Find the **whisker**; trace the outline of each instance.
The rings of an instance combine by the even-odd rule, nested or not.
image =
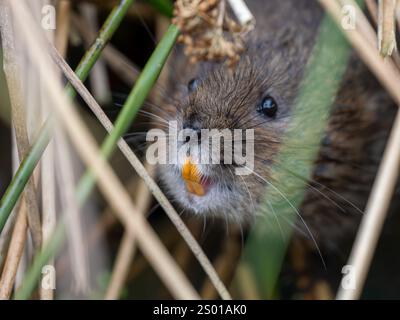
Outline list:
[[[151,119],[159,119],[161,122],[169,124],[169,122],[165,119],[160,116],[157,115],[147,111],[143,110],[138,110],[140,111],[138,112],[144,116],[146,116]]]
[[[289,205],[294,211],[300,219],[307,230],[315,246],[322,261],[324,268],[327,270],[326,265],[319,247],[311,231],[301,215],[297,209],[285,195],[276,187],[269,181],[265,179],[260,175],[253,170],[253,173],[258,177],[265,182],[281,195],[281,196]],[[250,168],[246,167],[247,169],[252,170]]]
[[[305,182],[309,186],[319,193],[327,199],[334,203],[334,204],[344,212],[346,212],[346,210],[339,206],[335,201],[331,199],[309,183],[306,181],[308,180],[312,183],[316,184],[320,187],[324,188],[331,192],[336,196],[342,200],[344,201],[355,209],[361,214],[364,215],[364,212],[353,203],[349,200],[339,194],[325,185],[316,181],[311,178],[307,179],[304,177],[286,168],[282,165],[278,163],[279,166],[297,178]]]
[[[268,200],[267,199],[267,204],[271,210],[275,219],[281,234],[282,243],[286,242],[284,240],[284,235],[283,230],[280,224],[277,214],[274,209],[270,201]]]

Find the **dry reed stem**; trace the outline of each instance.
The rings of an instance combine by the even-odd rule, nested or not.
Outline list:
[[[230,295],[222,282],[219,278],[218,275],[201,248],[169,201],[155,182],[145,169],[143,165],[126,142],[121,138],[118,143],[119,148],[129,162],[139,175],[145,182],[153,194],[165,211],[194,254],[214,285],[223,299],[230,299]],[[112,132],[113,125],[104,112],[82,83],[76,76],[72,70],[64,60],[59,55],[54,48],[50,48],[50,52],[54,61],[61,68],[68,79],[80,95],[108,132]]]
[[[101,56],[96,62],[92,69],[89,76],[89,80],[91,84],[93,95],[100,105],[106,104],[111,101],[109,82],[106,66],[103,58]],[[97,12],[97,8],[93,5],[88,3],[84,3],[79,5],[80,13],[81,11],[82,16],[86,22],[86,26],[89,32],[96,34],[98,30]],[[89,48],[89,44],[86,49]]]
[[[4,0],[0,2],[0,25],[2,41],[3,57],[3,66],[7,82],[12,110],[12,120],[15,130],[19,159],[23,159],[30,150],[23,98],[22,100],[22,85],[19,71],[14,42],[12,23],[9,8]],[[24,201],[26,201],[28,221],[29,227],[36,250],[40,248],[42,239],[40,217],[33,178],[30,178],[24,192]]]
[[[340,0],[341,5],[351,5],[356,11],[356,23],[359,28],[361,34],[362,34],[366,37],[368,41],[372,46],[377,47],[378,38],[376,32],[358,5],[355,0]],[[368,7],[371,15],[374,20],[376,25],[378,25],[378,8],[374,2],[375,1],[369,1],[371,2]],[[387,56],[385,59],[392,60],[396,65],[400,70],[400,57],[398,51],[393,51],[391,56]]]
[[[67,51],[68,45],[68,36],[70,28],[71,6],[70,2],[66,0],[61,0],[58,2],[57,17],[57,25],[55,37],[55,46],[62,56],[65,56]]]
[[[353,266],[355,271],[355,278],[356,286],[355,290],[348,290],[340,289],[337,295],[337,299],[355,299],[359,298],[361,293],[386,215],[398,176],[398,172],[400,163],[400,146],[397,141],[400,141],[400,113],[398,113],[396,118],[384,153],[366,208],[349,260],[348,264]],[[390,60],[383,61],[375,47],[371,46],[361,34],[356,30],[351,31],[343,30],[346,35],[363,60],[392,96],[397,104],[400,105],[400,91],[398,87],[400,76],[399,72]],[[338,3],[330,0],[319,0],[323,6],[333,17],[340,26],[341,20],[341,11]]]
[[[56,182],[55,159],[55,152],[54,145],[58,143],[56,137],[54,141],[50,141],[49,144],[44,152],[40,163],[41,167],[42,206],[42,231],[43,243],[46,243],[50,238],[55,229],[56,221]],[[57,26],[52,41],[61,54],[65,56],[67,51],[68,43],[70,9],[70,5],[69,1],[61,0],[58,2],[57,13]],[[55,292],[52,288],[48,288],[45,286],[41,286],[39,290],[40,300],[53,300]],[[42,123],[49,115],[50,105],[46,95],[43,89],[42,101],[41,103]],[[54,259],[50,259],[47,265],[54,267]],[[42,84],[40,88],[44,88]]]
[[[99,187],[106,199],[110,204],[125,227],[137,236],[138,244],[142,251],[173,296],[180,299],[197,299],[198,295],[147,222],[138,212],[124,188],[109,165],[101,155],[95,141],[88,131],[78,114],[65,95],[52,70],[45,67],[51,65],[43,48],[47,47],[43,40],[24,3],[9,0],[16,22],[22,22],[17,24],[25,38],[27,47],[32,57],[36,62],[48,88],[49,97],[53,100],[53,105],[59,117],[69,134],[71,139],[85,163],[90,167],[97,179]]]
[[[43,243],[46,243],[50,238],[55,229],[56,223],[56,181],[55,158],[55,150],[54,146],[58,144],[57,137],[52,141],[50,141],[49,144],[44,152],[40,163],[41,169],[42,205],[42,231]],[[70,11],[70,5],[69,1],[61,0],[58,2],[57,13],[57,25],[50,41],[56,46],[63,56],[67,54],[68,42]],[[42,117],[41,122],[43,123],[49,115],[50,106],[49,101],[41,83],[42,94],[41,109]],[[45,286],[40,286],[39,290],[40,300],[54,300],[55,291],[51,288]],[[48,266],[55,267],[54,263],[54,259],[50,259],[47,264]]]
[[[376,0],[365,0],[366,5],[368,10],[369,11],[376,26],[378,25],[378,8]]]
[[[392,60],[383,60],[380,56],[377,48],[367,41],[368,37],[364,37],[358,30],[347,30],[341,29],[347,37],[350,42],[361,58],[374,74],[398,105],[400,105],[400,92],[397,85],[400,81],[400,75]],[[340,27],[342,16],[339,4],[335,1],[323,0],[318,0],[322,5],[334,18]]]
[[[28,227],[27,222],[27,217],[26,202],[21,200],[21,204],[19,208],[17,217],[6,258],[6,261],[3,270],[0,281],[0,300],[9,299],[11,295],[14,285],[16,275],[19,263],[22,255],[24,251],[25,245],[27,238],[27,231]]]
[[[351,7],[355,9],[355,21],[357,26],[362,34],[368,39],[369,43],[373,44],[375,46],[377,42],[377,40],[376,33],[374,29],[371,25],[361,9],[357,4],[355,0],[339,0],[339,4],[340,3],[342,7],[346,5],[350,5]]]
[[[19,204],[17,202],[17,204],[10,216],[1,234],[0,235],[0,271],[1,271],[4,264],[6,255],[10,241],[16,218],[16,212],[18,212],[19,208],[18,209]]]
[[[42,198],[42,235],[43,243],[46,243],[49,239],[55,228],[56,221],[55,184],[54,149],[54,145],[52,140],[49,144],[42,157],[41,164],[41,176]],[[44,288],[44,287],[40,289],[40,296],[41,300],[52,300],[54,297],[54,293],[52,289]],[[54,260],[49,260],[48,265],[54,266]]]
[[[82,245],[85,238],[83,234],[82,224],[79,205],[75,195],[76,185],[76,181],[74,173],[73,161],[72,154],[73,154],[66,136],[62,127],[54,132],[56,155],[57,170],[56,179],[60,191],[60,196],[62,211],[65,217],[67,237],[70,257],[72,278],[74,282],[72,286],[76,292],[85,293],[89,293],[89,277],[88,254],[86,246]]]
[[[395,49],[396,51],[396,38],[395,33],[396,29],[395,16],[396,4],[397,0],[379,0],[378,5],[378,37],[379,51],[383,57],[390,56]]]
[[[128,231],[125,231],[122,238],[118,251],[112,272],[111,279],[106,292],[104,299],[107,300],[114,300],[118,299],[120,295],[127,277],[135,252],[136,246],[136,240],[135,236]]]
[[[69,245],[69,252],[71,264],[71,272],[73,281],[72,288],[77,292],[85,294],[89,291],[89,281],[88,248],[83,245],[84,241],[79,205],[75,196],[75,191],[76,183],[74,173],[72,153],[66,136],[62,129],[55,131],[54,138],[54,142],[56,151],[57,171],[56,180],[60,191],[60,198],[66,223],[67,238]],[[60,48],[60,55],[65,56],[68,46],[68,39],[70,27],[70,19],[71,11],[70,4],[64,1],[59,2],[59,10],[58,15],[63,17],[58,20],[56,39],[55,45]]]
[[[375,1],[376,0],[367,0],[367,7],[369,12],[372,17],[373,21],[376,26],[378,26],[378,7]],[[395,62],[398,69],[400,69],[400,57],[399,53],[397,50],[393,51],[391,57],[387,56],[388,59],[392,58],[394,62]],[[373,33],[375,39],[371,42],[375,44],[377,41],[376,37],[376,33],[374,30]],[[366,23],[370,23],[365,18],[365,16],[363,20],[366,20]],[[350,0],[354,3],[355,3],[354,0]],[[363,13],[361,15],[363,18]]]
[[[124,233],[116,258],[111,278],[105,297],[106,300],[113,300],[118,299],[128,275],[131,264],[134,256],[136,245],[136,236],[127,230]],[[139,212],[144,216],[145,216],[149,208],[151,198],[151,194],[143,180],[140,180],[135,201]],[[145,166],[148,171],[150,166]],[[149,174],[153,175],[153,171]]]
[[[351,300],[359,298],[368,272],[381,231],[394,191],[399,173],[400,159],[400,148],[399,144],[400,138],[400,112],[398,112],[377,174],[366,208],[364,217],[359,228],[348,263],[350,265],[354,267],[356,288],[353,290],[341,288],[337,295],[337,299],[342,300]]]
[[[60,144],[64,146],[66,142],[61,139],[64,137],[56,136],[54,140],[49,143],[42,157],[41,163],[42,183],[42,201],[43,205],[42,214],[42,234],[44,244],[48,241],[55,229],[56,221],[56,189],[55,150],[54,146]],[[62,56],[66,56],[68,45],[68,37],[70,26],[70,15],[71,9],[70,2],[65,0],[60,0],[58,3],[57,14],[57,25],[53,40],[54,44]],[[54,289],[44,287],[40,287],[40,300],[50,300],[54,299]],[[43,94],[42,109],[42,122],[49,116],[50,105],[46,94]],[[54,268],[54,259],[52,259],[47,263]],[[62,161],[59,165],[60,168],[64,168]],[[70,159],[63,159],[64,163]]]
[[[13,68],[15,80],[18,82],[16,89],[19,95],[17,104],[22,103],[18,107],[18,122],[13,123],[21,128],[19,131],[15,127],[15,142],[13,146],[17,152],[17,158],[21,159],[21,152],[25,152],[29,147],[29,140],[35,134],[37,127],[40,114],[34,107],[39,105],[38,101],[39,93],[39,86],[37,81],[33,83],[29,82],[33,79],[33,72],[30,66],[30,62],[23,53],[19,57],[14,54],[19,52],[18,42],[14,38],[9,41],[13,58]],[[1,285],[2,289],[1,296],[2,299],[9,299],[13,287],[17,287],[21,278],[25,272],[26,262],[26,256],[32,253],[32,248],[27,241],[27,220],[26,203],[17,209],[17,215],[22,216],[15,224],[10,244],[8,251],[7,262],[4,267]],[[32,175],[33,187],[35,191],[38,186],[40,171],[37,167]],[[32,8],[40,7],[43,0],[35,3],[30,3]],[[25,193],[20,202],[26,202],[29,196]],[[27,101],[32,107],[26,107],[22,104]],[[12,27],[10,27],[8,32],[13,33]],[[32,196],[33,201],[37,201],[35,196]],[[25,73],[18,74],[21,69]],[[10,10],[7,8],[2,8],[6,11]],[[7,24],[12,25],[10,20]]]

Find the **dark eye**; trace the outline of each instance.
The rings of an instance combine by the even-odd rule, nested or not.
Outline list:
[[[274,117],[278,109],[278,105],[273,97],[272,97],[268,95],[264,97],[261,103],[257,109],[257,111],[269,117]]]
[[[189,92],[192,92],[197,89],[199,82],[199,80],[195,78],[193,79],[191,79],[188,83],[188,88]]]

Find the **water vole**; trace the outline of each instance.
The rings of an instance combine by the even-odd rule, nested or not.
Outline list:
[[[279,152],[291,115],[305,67],[310,56],[324,12],[315,1],[304,0],[248,0],[247,4],[256,17],[257,24],[246,42],[246,48],[234,72],[230,74],[223,64],[200,63],[195,66],[189,64],[179,49],[171,60],[172,70],[168,91],[176,103],[165,103],[168,116],[161,114],[166,120],[176,120],[179,128],[202,129],[254,129],[255,154],[254,169],[255,174],[240,176],[233,174],[234,165],[198,165],[203,181],[207,182],[205,195],[199,196],[190,191],[182,178],[182,165],[159,165],[160,176],[167,194],[185,210],[200,215],[216,215],[241,223],[251,221],[260,209],[271,167]],[[355,227],[363,209],[375,174],[395,109],[392,102],[357,57],[353,54],[333,107],[329,123],[314,170],[309,190],[300,209],[301,214],[318,241],[334,242]]]

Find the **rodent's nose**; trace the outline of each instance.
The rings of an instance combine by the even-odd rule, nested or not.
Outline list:
[[[199,143],[201,140],[201,129],[196,126],[193,126],[189,124],[184,124],[183,129],[185,130],[189,130],[194,131],[197,135],[197,139]],[[189,142],[190,138],[188,135],[186,138],[186,142]]]

